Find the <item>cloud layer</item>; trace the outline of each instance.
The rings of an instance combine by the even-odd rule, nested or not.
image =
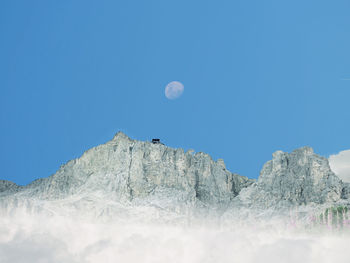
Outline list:
[[[329,158],[330,167],[335,174],[345,182],[350,182],[350,150],[346,150],[338,153],[339,154],[331,155]]]
[[[274,263],[311,262],[324,263],[329,262],[348,263],[348,249],[350,238],[345,235],[326,234],[324,235],[299,233],[276,227],[272,228],[246,227],[234,223],[229,227],[200,226],[196,227],[153,225],[121,225],[113,223],[84,222],[63,218],[47,218],[28,216],[18,218],[0,218],[0,262],[4,263],[35,262],[95,263],[99,262],[148,263],[216,263],[237,262],[241,263],[264,262]]]

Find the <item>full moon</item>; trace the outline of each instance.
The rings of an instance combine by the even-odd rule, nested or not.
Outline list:
[[[175,81],[171,81],[173,82],[168,83],[166,87],[165,88],[165,96],[169,99],[176,99],[181,96],[184,90],[184,86],[181,82]]]

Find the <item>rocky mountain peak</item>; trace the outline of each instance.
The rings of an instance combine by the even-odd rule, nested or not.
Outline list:
[[[134,141],[131,138],[121,131],[118,131],[114,136],[112,140],[109,142],[117,142],[122,141],[129,142]]]
[[[308,146],[305,146],[298,148],[292,151],[292,153],[304,155],[313,155],[314,153],[314,151],[312,147]]]
[[[205,206],[220,207],[227,206],[232,199],[239,194],[241,189],[253,183],[250,179],[230,172],[226,169],[223,160],[214,161],[209,155],[201,152],[196,153],[168,147],[160,143],[145,142],[132,139],[122,132],[118,132],[112,139],[106,143],[90,149],[79,158],[71,161],[61,167],[54,175],[34,182],[23,188],[18,195],[28,198],[33,198],[45,200],[59,200],[64,199],[81,200],[81,198],[91,198],[95,196],[123,204],[150,204],[159,206],[164,208],[179,209],[179,207],[201,207]]]
[[[313,203],[318,204],[336,202],[341,199],[344,186],[342,182],[331,170],[327,159],[314,153],[312,148],[308,147],[302,147],[290,153],[279,151],[273,152],[273,159],[265,163],[261,171],[260,176],[254,185],[242,193],[242,200],[248,203],[257,205],[261,207],[280,206],[304,205]]]
[[[111,140],[104,144],[91,148],[80,157],[65,164],[52,176],[36,180],[30,184],[22,187],[7,181],[0,181],[0,205],[9,209],[14,206],[27,206],[29,201],[33,207],[39,206],[41,210],[52,211],[51,204],[59,204],[71,211],[72,207],[89,208],[88,213],[98,214],[111,213],[119,213],[120,207],[152,207],[157,211],[170,211],[178,213],[185,213],[199,209],[210,211],[220,211],[229,210],[234,212],[237,207],[245,209],[251,207],[262,209],[272,208],[277,211],[293,206],[347,202],[350,196],[350,184],[345,184],[331,171],[327,159],[314,153],[311,147],[303,147],[290,152],[277,151],[272,154],[272,160],[265,163],[257,181],[248,178],[228,171],[222,158],[215,161],[208,154],[191,150],[175,149],[157,142],[133,140],[123,133],[119,131]]]

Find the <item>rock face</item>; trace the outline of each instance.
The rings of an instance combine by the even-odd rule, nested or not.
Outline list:
[[[262,208],[277,207],[286,207],[302,205],[314,204],[335,203],[346,197],[347,194],[344,183],[331,171],[327,159],[318,155],[314,154],[313,150],[309,147],[304,147],[287,154],[279,150],[273,154],[273,159],[265,164],[260,174],[258,181],[240,193],[239,200],[244,204],[248,206],[253,206]]]
[[[3,195],[15,193],[21,190],[22,187],[12,182],[4,180],[0,180],[0,195]]]
[[[342,199],[350,200],[350,183],[344,183],[344,185],[342,191]]]
[[[68,199],[78,202],[87,197],[93,202],[94,197],[124,204],[156,204],[161,207],[178,209],[178,207],[226,207],[234,197],[238,195],[241,189],[253,183],[254,181],[230,172],[226,169],[222,159],[217,162],[213,161],[209,155],[202,153],[194,154],[190,151],[185,153],[183,149],[174,149],[158,143],[144,142],[131,139],[119,131],[113,139],[105,144],[95,147],[85,152],[80,158],[70,161],[59,169],[57,173],[47,178],[37,180],[26,186],[15,197],[46,200],[50,201]]]
[[[80,158],[70,161],[64,165],[52,176],[37,180],[23,187],[7,181],[0,181],[0,211],[11,211],[20,208],[31,211],[44,211],[51,213],[66,211],[65,213],[91,214],[95,216],[128,214],[134,215],[141,212],[154,210],[150,218],[159,213],[182,215],[193,215],[193,211],[216,212],[216,214],[235,214],[237,210],[242,208],[250,213],[251,209],[272,209],[276,211],[299,206],[320,206],[324,204],[335,205],[335,204],[350,205],[350,184],[343,183],[331,170],[327,159],[315,154],[311,148],[305,146],[290,153],[278,151],[273,154],[273,159],[265,164],[257,181],[229,172],[226,168],[223,160],[214,161],[208,154],[170,148],[160,143],[143,142],[131,139],[119,131],[111,141],[88,150]]]

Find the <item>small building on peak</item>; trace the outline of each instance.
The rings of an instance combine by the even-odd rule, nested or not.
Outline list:
[[[153,140],[152,138],[152,143],[155,144],[160,143],[160,139],[156,138],[154,138]]]
[[[153,140],[152,138],[152,143],[155,144],[160,144],[164,145],[160,140],[159,138],[154,138]]]

